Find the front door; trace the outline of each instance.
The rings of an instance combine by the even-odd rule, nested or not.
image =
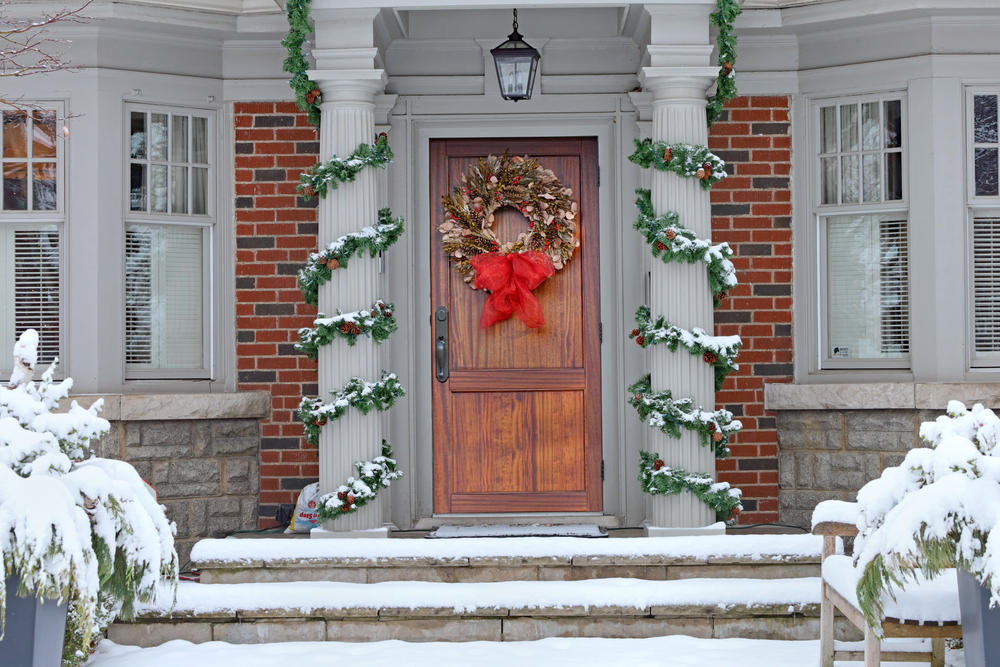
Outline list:
[[[561,138],[557,139],[433,140],[430,144],[432,313],[447,307],[448,380],[440,382],[432,375],[434,458],[434,512],[439,513],[551,512],[602,511],[601,446],[599,245],[597,140],[593,138]],[[488,155],[530,156],[555,173],[577,202],[580,246],[566,266],[533,291],[543,310],[545,326],[529,329],[516,315],[485,330],[479,328],[480,314],[489,292],[472,289],[452,266],[440,243],[438,228],[445,216],[440,198],[461,182],[462,175]],[[498,212],[493,228],[501,243],[514,240],[527,226],[527,219],[511,207]],[[432,368],[438,369],[437,349],[432,349]]]

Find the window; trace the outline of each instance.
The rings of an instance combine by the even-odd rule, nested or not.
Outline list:
[[[26,104],[21,108],[2,109],[0,128],[2,146],[3,194],[0,204],[0,350],[10,350],[24,329],[35,328],[40,336],[38,366],[44,368],[60,355],[61,327],[61,233],[64,220],[61,178],[64,146],[57,133],[57,121],[62,111],[62,105]],[[0,365],[6,373],[9,367]]]
[[[213,222],[213,112],[128,106],[128,184],[125,229],[125,362],[127,379],[198,379],[210,377],[210,263]]]
[[[816,216],[819,263],[820,343],[819,368],[832,369],[909,367],[909,243],[904,181],[904,100],[899,96],[869,97],[817,102],[815,106],[814,142],[817,157]]]
[[[972,91],[968,98],[969,116],[969,200],[971,204],[971,312],[971,367],[1000,367],[1000,188],[998,184],[998,154],[1000,147],[998,130],[998,93],[993,91]]]
[[[975,94],[973,98],[973,149],[974,171],[973,178],[974,188],[973,197],[1000,197],[1000,179],[997,174],[1000,167],[1000,139],[998,139],[998,94]]]

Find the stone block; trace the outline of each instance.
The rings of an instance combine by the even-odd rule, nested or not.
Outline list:
[[[105,433],[92,442],[92,448],[99,457],[117,460],[121,458],[120,443],[120,422],[111,422],[111,426],[108,432]]]
[[[719,639],[736,638],[781,640],[819,640],[820,623],[817,617],[807,618],[799,616],[792,617],[764,618],[719,618],[715,620],[713,637]]]
[[[594,637],[617,638],[643,638],[672,635],[685,635],[701,638],[710,638],[712,634],[712,621],[707,618],[587,618],[526,618],[510,618],[503,621],[503,641],[532,641],[552,637]]]
[[[694,557],[676,557],[663,555],[651,554],[649,555],[608,555],[574,556],[573,561],[573,567],[614,566],[636,567],[655,566],[663,566],[675,564],[690,564],[694,565],[707,562],[707,560]]]
[[[667,576],[667,566],[573,566],[571,567],[539,568],[539,579],[545,581],[575,581],[605,578],[625,578],[649,580],[665,580]],[[701,566],[691,566],[696,568]]]
[[[778,458],[779,488],[783,489],[795,487],[796,477],[794,454],[785,452],[779,452]]]
[[[883,469],[891,467],[897,467],[901,465],[905,457],[905,454],[884,454],[883,457]]]
[[[135,623],[114,623],[107,630],[108,639],[117,644],[135,646],[146,648],[156,646],[171,641],[179,639],[197,644],[212,641],[212,628],[210,623],[184,622],[171,623],[167,622],[137,622]]]
[[[213,637],[215,641],[222,641],[234,644],[254,644],[305,641],[323,641],[326,635],[325,621],[319,620],[292,620],[280,621],[269,621],[222,623],[213,624]]]
[[[916,446],[916,437],[913,431],[905,432],[888,431],[884,432],[868,431],[856,431],[846,433],[847,448],[851,450],[866,451],[906,451]]]
[[[238,392],[218,394],[171,394],[125,395],[121,396],[121,421],[166,420],[182,420],[186,419],[203,420],[252,418],[259,419],[269,417],[271,408],[270,395],[266,392]]]
[[[377,567],[368,569],[368,583],[376,583],[392,581],[417,581],[454,583],[469,582],[536,581],[539,577],[537,567],[432,567],[386,568]]]
[[[779,491],[779,509],[806,510],[811,513],[817,504],[824,500],[835,499],[840,500],[844,498],[841,492],[825,490],[821,491],[817,490],[797,490],[795,491]]]
[[[877,432],[894,431],[914,433],[915,410],[861,410],[859,411],[849,411],[845,413],[845,427],[848,433],[852,431],[873,431]]]
[[[537,566],[549,567],[560,566],[567,566],[571,564],[571,558],[558,556],[544,557],[502,556],[485,556],[481,557],[469,557],[468,562],[471,567],[514,567]]]
[[[403,619],[379,621],[328,621],[326,625],[326,637],[328,641],[365,642],[395,640],[418,642],[445,641],[450,642],[479,641],[502,641],[502,619]]]
[[[129,461],[141,478],[151,483],[153,480],[153,461]]]
[[[781,383],[765,385],[765,409],[769,411],[816,410],[860,409],[911,409],[915,406],[914,385],[910,383],[834,384],[822,384],[802,385]]]
[[[779,448],[783,450],[798,449],[839,449],[841,441],[841,417],[839,412],[823,411],[794,411],[781,411],[777,413],[777,431]]]
[[[206,454],[213,456],[225,456],[254,455],[259,450],[260,444],[260,438],[259,437],[244,437],[222,438],[218,437],[212,438]]]
[[[964,403],[968,409],[976,403],[982,403],[986,408],[995,409],[1000,407],[1000,383],[989,383],[969,382],[967,383],[935,383],[929,384],[919,383],[915,385],[916,408],[944,411],[949,400],[957,400]]]
[[[836,452],[838,453],[817,453],[814,457],[815,466],[814,471],[814,486],[818,489],[856,491],[868,481],[879,476],[881,469],[881,463],[878,455],[869,453],[865,454],[858,453]]]
[[[259,468],[256,458],[241,458],[237,459],[223,459],[226,483],[225,494],[244,495],[258,494],[259,490]]]
[[[191,552],[194,546],[202,537],[198,537],[193,539],[175,539],[174,545],[177,553],[180,565],[183,566],[190,558]]]
[[[703,566],[671,566],[667,568],[667,579],[674,580],[700,578],[738,578],[761,579],[776,579],[810,577],[820,577],[820,565],[817,558],[817,563],[795,563],[762,565],[740,564],[711,565]]]
[[[814,483],[813,468],[813,457],[811,453],[799,452],[794,453],[795,467],[795,485],[799,488],[812,488]]]
[[[175,522],[177,527],[175,538],[180,539],[188,538],[190,535],[190,501],[184,500],[179,500],[175,501],[164,501],[163,504],[166,508],[166,515],[168,519]]]
[[[456,611],[455,607],[421,607],[411,608],[401,607],[397,608],[387,607],[378,610],[378,618],[393,620],[403,618],[499,618],[508,616],[508,609],[500,607],[495,608],[486,607],[470,610]]]
[[[352,618],[376,620],[379,616],[379,609],[372,607],[330,608],[311,608],[307,610],[292,608],[261,607],[254,609],[240,609],[237,614],[239,619],[251,620],[258,619],[312,620],[321,619],[341,619]]]
[[[256,523],[252,524],[247,522],[244,510],[244,499],[237,497],[198,499],[191,500],[191,519],[190,530],[192,535],[201,536],[213,536],[219,533],[229,533],[234,531],[256,528]]]
[[[211,432],[212,439],[229,438],[260,438],[260,430],[259,421],[255,419],[215,419],[210,422]]]
[[[218,463],[213,460],[193,459],[156,463],[153,468],[154,484],[161,498],[175,498],[199,496],[216,496],[221,494],[221,476]]]

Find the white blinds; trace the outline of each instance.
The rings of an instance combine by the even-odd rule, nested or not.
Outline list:
[[[980,358],[993,358],[1000,357],[1000,218],[996,217],[974,218],[973,227],[973,273],[974,309],[974,356]]]
[[[3,225],[0,229],[0,295],[2,302],[0,309],[0,349],[9,349],[25,329],[33,328],[39,331],[38,366],[44,368],[59,355],[60,333],[59,236],[58,227],[54,225],[38,226]]]
[[[128,225],[126,232],[126,366],[130,369],[158,369],[163,370],[200,369],[204,366],[204,228],[160,225]]]
[[[899,359],[908,356],[909,322],[907,222],[890,216],[839,216],[827,219],[827,247],[828,357],[834,359]]]

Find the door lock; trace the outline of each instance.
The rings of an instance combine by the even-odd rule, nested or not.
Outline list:
[[[449,327],[448,323],[449,319],[449,310],[444,306],[439,306],[435,312],[434,320],[436,375],[437,381],[442,383],[448,380],[449,376]]]

